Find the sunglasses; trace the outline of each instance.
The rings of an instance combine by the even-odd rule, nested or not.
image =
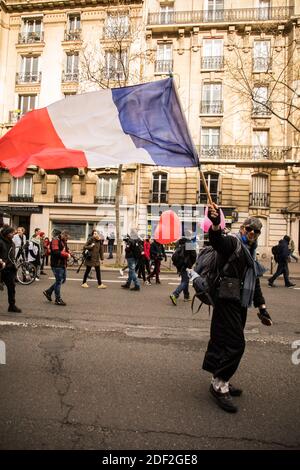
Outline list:
[[[245,228],[246,232],[250,233],[252,231],[256,234],[260,234],[261,232],[262,231],[258,229],[254,229],[254,228],[250,226],[246,226]]]

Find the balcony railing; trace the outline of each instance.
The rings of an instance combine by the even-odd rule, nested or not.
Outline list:
[[[79,73],[78,71],[68,72],[63,71],[62,76],[62,82],[76,82],[76,84],[79,80]]]
[[[33,197],[32,195],[24,194],[22,195],[9,195],[8,198],[9,202],[33,202]]]
[[[222,56],[210,56],[206,57],[202,57],[201,62],[201,66],[202,70],[216,70],[223,69],[224,67],[224,57]]]
[[[202,101],[201,104],[200,109],[200,113],[203,114],[207,114],[214,115],[218,114],[218,115],[223,113],[223,101]]]
[[[64,36],[64,41],[80,41],[81,39],[81,29],[76,29],[78,30],[73,30],[65,31]]]
[[[271,111],[272,105],[272,103],[270,102],[266,102],[266,104],[268,107],[268,108],[262,103],[253,103],[252,108],[252,116],[257,117],[261,116],[265,117],[266,116],[270,116],[272,113],[272,109]]]
[[[129,38],[131,34],[131,30],[129,26],[127,26],[121,27],[117,25],[115,26],[108,26],[104,27],[103,32],[103,39],[111,39],[118,40],[125,39]]]
[[[16,84],[31,83],[40,83],[42,74],[41,72],[31,73],[33,72],[25,72],[21,73],[17,73],[16,76]]]
[[[155,63],[155,73],[161,73],[166,74],[172,72],[173,68],[173,60],[156,60]]]
[[[184,24],[221,22],[235,22],[254,21],[256,22],[270,20],[288,20],[293,13],[295,7],[279,6],[278,7],[266,8],[229,9],[188,11],[180,11],[168,12],[168,14],[159,12],[153,13],[149,13],[148,18],[148,25]]]
[[[160,204],[164,203],[168,203],[168,190],[167,192],[163,192],[157,193],[159,192],[154,192],[150,191],[150,195],[149,202],[152,203],[160,203]]]
[[[106,79],[109,80],[124,80],[125,78],[125,74],[124,70],[119,70],[115,68],[111,67],[112,68],[106,69],[105,74]],[[125,69],[126,71],[126,66]]]
[[[19,33],[18,38],[18,43],[21,44],[30,44],[44,41],[44,32],[42,31],[38,32],[35,32]]]
[[[197,146],[200,157],[200,159],[205,160],[261,160],[280,161],[284,161],[292,158],[292,147],[267,146],[269,147],[233,145],[224,145],[222,146]]]
[[[97,204],[115,204],[116,199],[115,196],[107,197],[99,196],[95,196],[94,199],[94,203]]]
[[[199,198],[199,204],[207,204],[208,202],[207,194],[205,193],[200,193]],[[210,193],[212,200],[214,203],[219,204],[221,203],[221,200],[218,194],[212,193]]]
[[[272,61],[271,57],[254,57],[253,60],[253,72],[263,72],[265,73],[271,70],[272,66]]]
[[[60,195],[56,195],[54,198],[54,202],[57,203],[72,203],[72,195],[64,196]]]
[[[269,207],[270,205],[270,194],[268,193],[250,193],[249,196],[249,204],[250,206],[263,207]]]

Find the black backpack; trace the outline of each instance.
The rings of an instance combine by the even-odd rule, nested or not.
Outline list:
[[[275,262],[278,262],[278,254],[279,250],[279,246],[278,244],[274,246],[273,246],[271,250],[274,257]]]
[[[172,255],[172,262],[173,264],[179,271],[184,264],[185,260],[185,243],[181,243],[180,245],[179,243]]]
[[[211,246],[206,246],[199,252],[194,269],[194,270],[199,276],[194,280],[193,285],[195,292],[192,302],[191,307],[193,313],[197,313],[204,303],[209,306],[214,306],[214,301],[216,293],[216,285],[221,274],[218,268],[217,261],[217,251]],[[236,248],[222,269],[223,275],[231,263],[236,257],[242,248],[239,239]],[[195,298],[200,299],[200,304],[196,312],[193,312]]]

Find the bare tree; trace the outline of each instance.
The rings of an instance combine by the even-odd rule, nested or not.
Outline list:
[[[274,115],[281,121],[285,121],[296,133],[296,137],[300,138],[300,61],[297,49],[297,43],[289,31],[286,35],[284,30],[277,25],[261,27],[259,31],[261,39],[269,43],[269,48],[262,49],[260,56],[253,56],[243,36],[234,35],[227,45],[229,51],[226,65],[230,78],[229,87],[238,94],[244,103],[251,104],[253,115]]]
[[[81,89],[87,91],[90,87],[104,89],[129,85],[140,83],[147,80],[144,75],[145,63],[149,58],[146,54],[143,43],[145,28],[141,18],[137,17],[130,19],[129,9],[126,6],[126,2],[119,2],[119,9],[115,9],[108,13],[102,37],[97,43],[91,42],[84,44],[81,54],[81,61],[80,65],[81,73]],[[116,230],[117,248],[116,265],[120,265],[121,261],[122,241],[120,231],[120,208],[123,165],[119,165],[118,170],[115,205],[116,217]]]

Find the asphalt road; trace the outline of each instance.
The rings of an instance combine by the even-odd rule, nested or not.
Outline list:
[[[264,293],[275,324],[270,328],[261,325],[254,309],[249,311],[246,329],[247,347],[243,360],[233,382],[244,389],[244,394],[235,400],[239,405],[239,412],[235,415],[227,414],[217,407],[208,395],[209,375],[200,369],[209,334],[209,319],[206,307],[197,315],[191,315],[190,305],[181,300],[175,308],[167,297],[179,279],[173,274],[162,275],[162,284],[143,287],[141,292],[124,291],[119,287],[122,281],[116,272],[102,273],[107,290],[97,290],[95,281],[89,281],[90,289],[82,289],[77,275],[71,270],[68,281],[62,292],[68,307],[59,307],[49,303],[42,295],[42,290],[52,282],[45,276],[31,286],[17,286],[17,303],[23,310],[23,314],[7,314],[6,293],[0,293],[0,338],[6,345],[6,365],[0,365],[0,449],[189,449],[300,449],[300,365],[292,364],[292,342],[300,339],[300,289],[267,288],[263,279]]]

